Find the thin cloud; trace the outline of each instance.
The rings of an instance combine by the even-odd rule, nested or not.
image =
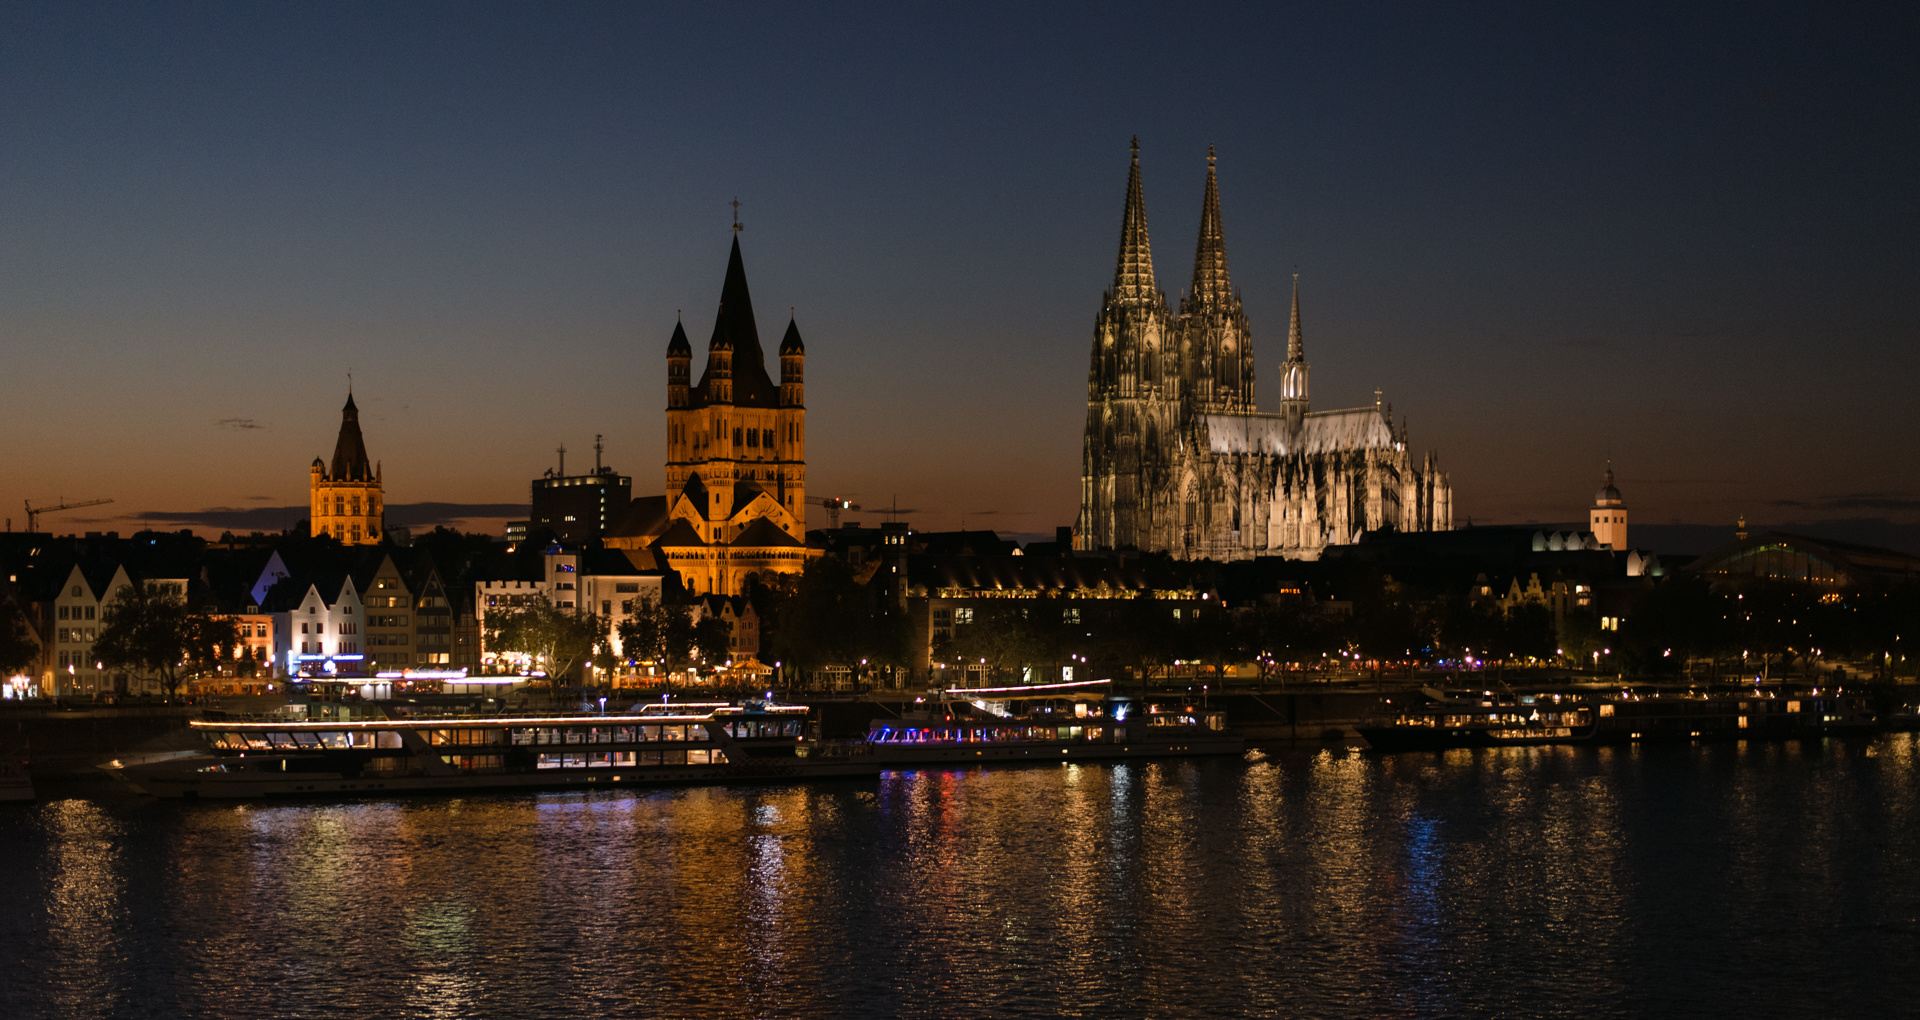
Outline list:
[[[1920,512],[1920,497],[1896,493],[1871,492],[1857,493],[1811,500],[1778,499],[1773,501],[1772,505],[1800,509],[1826,511],[1872,511],[1902,513]]]
[[[223,418],[216,422],[216,427],[224,429],[241,431],[254,430],[263,430],[268,427],[256,419],[246,417]]]
[[[155,523],[176,527],[199,527],[246,531],[276,531],[284,529],[309,516],[310,508],[302,504],[290,506],[215,507],[193,510],[154,510],[140,516]],[[422,502],[387,505],[385,516],[387,525],[393,527],[430,527],[455,524],[464,520],[525,517],[528,512],[527,504]]]

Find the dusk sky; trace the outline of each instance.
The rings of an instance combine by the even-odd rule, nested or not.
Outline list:
[[[305,516],[308,463],[331,452],[350,370],[370,455],[383,462],[391,525],[452,521],[496,533],[564,442],[570,470],[591,463],[594,434],[640,495],[663,488],[665,347],[679,311],[702,357],[725,269],[735,197],[761,338],[771,351],[793,306],[808,346],[809,494],[910,509],[915,526],[1043,533],[1076,517],[1091,330],[1114,268],[1131,137],[1138,135],[1158,281],[1173,303],[1190,278],[1208,144],[1217,146],[1227,255],[1252,323],[1261,410],[1274,411],[1296,265],[1316,409],[1370,404],[1377,386],[1453,478],[1456,522],[1581,521],[1610,454],[1636,523],[1795,524],[1899,541],[1919,533],[1920,15],[1912,5],[1210,6],[791,6],[10,3],[0,7],[0,391],[0,504],[21,530],[23,503],[112,497],[114,505],[46,517],[43,530],[286,528]]]

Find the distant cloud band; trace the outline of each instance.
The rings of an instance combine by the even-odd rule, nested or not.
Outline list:
[[[1920,511],[1920,497],[1895,493],[1872,492],[1858,493],[1812,500],[1781,499],[1773,501],[1773,505],[1803,509],[1851,511],[1867,510],[1900,513]]]
[[[219,507],[188,511],[151,511],[141,516],[154,523],[180,527],[199,527],[243,531],[281,531],[308,517],[310,508],[303,504],[293,506],[235,508]],[[386,524],[396,527],[430,527],[453,524],[468,519],[513,518],[526,516],[529,509],[526,504],[422,502],[406,504],[389,504],[386,509]]]

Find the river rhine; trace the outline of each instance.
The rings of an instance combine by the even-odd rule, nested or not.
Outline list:
[[[1902,735],[1867,740],[1659,747],[1511,749],[1383,756],[1344,751],[1255,751],[1235,760],[901,772],[863,783],[238,806],[98,796],[0,810],[0,1017],[593,1017],[1828,1016],[1913,1015],[1920,954],[1920,740]]]

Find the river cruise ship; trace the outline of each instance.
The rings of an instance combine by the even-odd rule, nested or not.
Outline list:
[[[1386,700],[1356,728],[1373,749],[1385,751],[1581,743],[1623,743],[1660,740],[1787,739],[1877,731],[1879,722],[1873,699],[1866,694],[1829,688],[1742,688],[1722,690],[1645,686],[1601,690],[1577,688],[1521,694],[1505,692],[1446,693],[1431,689]]]
[[[1108,680],[993,688],[959,688],[946,691],[947,701],[897,719],[873,720],[865,741],[888,768],[920,764],[1070,761],[1242,754],[1246,741],[1227,728],[1225,713],[1191,705],[1139,705],[1131,699],[1112,696]],[[1012,705],[1052,702],[1045,708],[1013,713]]]
[[[391,717],[377,711],[370,718],[335,709],[328,718],[198,719],[189,724],[206,741],[206,752],[110,762],[100,767],[144,794],[172,798],[244,798],[704,783],[775,782],[878,775],[881,766],[870,748],[859,745],[818,745],[804,736],[808,707],[752,702],[647,704],[616,714],[482,715]]]

